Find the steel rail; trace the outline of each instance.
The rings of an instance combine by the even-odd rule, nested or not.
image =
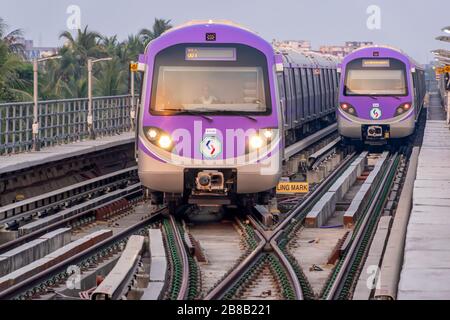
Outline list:
[[[124,182],[128,178],[123,178],[119,180],[110,182],[104,185],[99,186],[95,186],[91,189],[83,191],[65,198],[39,206],[39,203],[48,201],[49,199],[63,197],[65,193],[70,193],[75,191],[80,188],[88,187],[93,184],[100,183],[109,179],[129,173],[137,172],[137,166],[132,167],[81,182],[31,198],[26,200],[0,207],[0,216],[4,215],[4,218],[0,220],[0,224],[6,225],[11,222],[16,221],[35,214],[41,211],[58,206],[64,203],[90,194],[96,191],[104,189]],[[29,210],[25,209],[32,206],[33,208]],[[9,212],[13,215],[8,216]]]
[[[330,187],[335,178],[339,177],[342,173],[352,161],[356,158],[359,153],[353,152],[347,156],[331,174],[323,181],[319,185],[306,199],[297,206],[293,208],[286,218],[273,230],[268,241],[279,237],[287,225],[291,223],[291,220],[297,216],[301,212],[319,200],[322,193]]]
[[[188,257],[184,243],[179,231],[177,224],[174,217],[170,214],[170,220],[176,240],[178,249],[180,254],[183,265],[182,278],[181,286],[178,293],[177,300],[186,300],[188,295],[189,287],[189,262]]]
[[[57,229],[58,228],[65,226],[73,221],[78,219],[90,213],[94,210],[101,208],[117,201],[123,198],[131,196],[135,194],[142,193],[142,189],[140,187],[140,183],[127,187],[130,191],[130,192],[120,197],[98,205],[93,207],[91,207],[76,214],[51,224],[25,235],[13,240],[0,245],[0,253],[3,253],[25,243],[46,233]],[[95,203],[96,199],[92,199],[90,204]],[[90,206],[87,202],[85,206]],[[140,188],[137,191],[136,188]],[[124,190],[118,190],[121,192]]]
[[[230,288],[240,279],[242,275],[260,256],[266,244],[265,238],[258,228],[253,228],[256,235],[260,240],[260,241],[257,247],[239,263],[239,265],[234,268],[216,287],[207,294],[204,300],[217,300],[221,299]]]
[[[333,124],[321,130],[320,130],[289,146],[285,149],[284,156],[284,160],[287,160],[294,155],[298,153],[311,145],[319,141],[325,137],[336,131],[337,131],[337,124]]]
[[[142,228],[167,211],[167,208],[162,208],[153,213],[153,215],[125,229],[120,232],[73,256],[19,283],[14,285],[6,290],[0,292],[0,299],[6,300],[7,299],[12,299],[24,292],[38,285],[53,276],[61,272],[65,272],[68,265],[74,264],[78,263],[91,256],[96,252],[100,251],[125,238]]]
[[[353,239],[349,249],[346,254],[335,279],[325,298],[328,300],[333,300],[339,293],[343,285],[343,281],[348,273],[350,267],[360,246],[363,235],[367,232],[367,228],[369,224],[369,221],[382,195],[385,186],[389,178],[390,173],[394,167],[395,159],[399,157],[399,153],[396,153],[389,158],[389,163],[386,169],[382,171],[383,177],[379,183],[375,194],[359,226],[356,234]]]
[[[334,140],[319,150],[308,157],[308,167],[310,170],[316,168],[318,163],[329,155],[336,150],[337,146],[340,142],[341,141],[341,137],[339,137]]]

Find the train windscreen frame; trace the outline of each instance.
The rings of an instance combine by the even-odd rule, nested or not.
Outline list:
[[[343,92],[345,96],[407,96],[409,93],[407,77],[406,66],[402,61],[394,58],[358,58],[347,63],[345,75]],[[368,63],[370,60],[378,63]]]
[[[221,115],[270,115],[272,111],[271,94],[266,56],[255,48],[241,44],[193,44],[187,43],[171,46],[161,51],[156,55],[153,72],[151,101],[150,102],[150,114],[155,115],[175,115],[194,114]],[[236,54],[236,59],[225,60],[221,59],[195,60],[185,59],[188,48],[232,48]],[[226,86],[231,90],[225,90]],[[172,101],[167,100],[168,96]]]

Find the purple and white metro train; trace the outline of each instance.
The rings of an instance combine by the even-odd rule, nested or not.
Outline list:
[[[339,92],[339,107],[337,111],[338,131],[346,139],[351,139],[362,141],[367,144],[385,144],[391,139],[396,139],[410,136],[415,130],[416,122],[422,109],[424,98],[426,91],[424,69],[401,51],[396,49],[384,46],[371,46],[355,50],[345,57],[341,65],[341,72]]]
[[[140,69],[144,74],[141,104],[138,110],[137,149],[139,173],[142,184],[150,190],[154,203],[166,203],[173,213],[180,204],[194,204],[211,207],[267,204],[273,195],[282,172],[282,162],[284,158],[284,147],[299,140],[305,133],[335,121],[338,80],[336,58],[316,54],[306,54],[294,51],[279,53],[269,43],[253,32],[228,22],[198,22],[194,21],[168,31],[148,45],[144,55],[140,55]]]

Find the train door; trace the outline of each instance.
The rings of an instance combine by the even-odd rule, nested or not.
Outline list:
[[[282,120],[283,126],[286,127],[286,94],[285,89],[284,78],[283,73],[278,73],[277,78],[278,76],[278,85],[280,98],[281,114],[283,119]]]

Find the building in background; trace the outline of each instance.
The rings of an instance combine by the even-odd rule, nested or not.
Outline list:
[[[339,57],[342,58],[356,49],[366,46],[373,45],[373,42],[365,41],[348,41],[341,45],[326,45],[320,46],[319,50],[321,53],[334,55]]]
[[[23,39],[25,38],[20,38],[19,37],[18,42],[22,43],[24,47],[24,54],[26,59],[31,61],[32,60],[36,58],[40,58],[52,56],[58,54],[58,48],[54,47],[38,47],[34,46],[34,44],[33,40]]]
[[[282,49],[284,48],[289,49],[294,49],[304,51],[311,51],[311,42],[308,40],[279,40],[273,39],[272,44],[275,47]]]
[[[320,52],[324,54],[328,54],[336,56],[342,58],[356,49],[364,46],[373,45],[373,42],[367,41],[348,41],[341,45],[323,45],[319,47],[319,50],[313,50],[311,45],[311,41],[307,40],[281,40],[273,39],[272,44],[275,47],[281,49],[292,49],[304,51],[316,51]]]

